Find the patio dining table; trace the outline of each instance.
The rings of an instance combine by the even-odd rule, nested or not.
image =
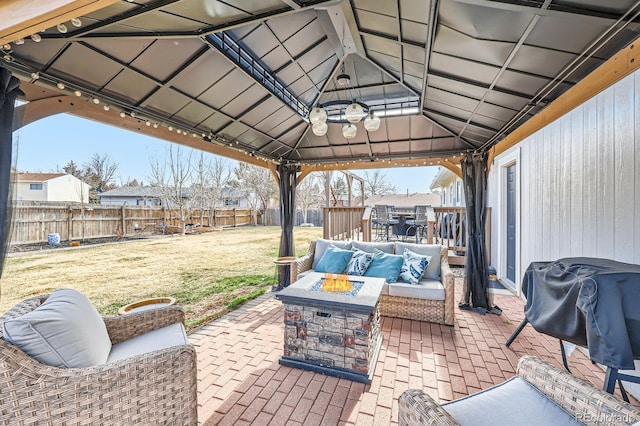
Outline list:
[[[402,237],[415,236],[416,229],[407,224],[406,221],[414,218],[414,209],[402,208],[404,209],[396,208],[393,213],[394,218],[397,218],[399,222],[398,224],[394,225],[394,232],[397,237]]]

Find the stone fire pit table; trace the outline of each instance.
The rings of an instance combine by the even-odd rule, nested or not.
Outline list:
[[[318,273],[310,273],[275,295],[284,305],[284,353],[278,362],[282,365],[307,370],[369,384],[372,378],[382,340],[378,304],[379,297],[385,282],[384,278],[348,276],[353,285],[353,290],[347,293],[322,291],[321,287],[324,274]]]

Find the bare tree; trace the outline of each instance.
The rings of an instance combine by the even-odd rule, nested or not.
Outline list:
[[[386,173],[378,169],[370,173],[366,170],[363,177],[364,183],[365,199],[377,195],[393,194],[397,191],[396,187],[388,181]]]
[[[296,203],[302,212],[303,216],[303,222],[307,223],[308,210],[312,206],[321,204],[323,200],[323,191],[320,179],[316,174],[312,173],[305,177],[296,187]]]
[[[106,154],[102,155],[95,153],[83,166],[83,180],[91,186],[89,197],[90,197],[90,202],[94,203],[99,202],[97,194],[115,187],[113,180],[119,164],[115,162]],[[71,168],[73,161],[66,166]]]
[[[175,148],[169,144],[163,163],[156,159],[151,159],[151,176],[152,186],[158,187],[162,194],[164,203],[169,209],[177,211],[181,226],[182,234],[186,234],[186,226],[191,215],[193,204],[193,197],[188,194],[192,172],[192,167],[191,162],[192,150],[186,155],[180,147]]]
[[[213,224],[215,208],[218,204],[218,203],[222,201],[224,188],[228,185],[230,178],[230,172],[228,163],[224,158],[216,156],[208,165],[209,175],[210,180],[208,201],[209,223]]]
[[[257,213],[258,209],[265,209],[268,205],[270,199],[274,198],[277,191],[276,183],[270,171],[267,169],[241,162],[234,170],[235,176],[234,186],[242,192],[243,196],[248,200],[249,205],[253,212],[253,223],[257,225]]]

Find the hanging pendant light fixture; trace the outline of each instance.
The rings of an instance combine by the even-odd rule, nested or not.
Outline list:
[[[364,126],[367,131],[377,131],[380,125],[380,119],[370,108],[366,103],[359,101],[350,88],[351,79],[349,75],[345,73],[344,64],[341,73],[336,77],[333,92],[337,92],[346,90],[348,95],[352,95],[344,99],[329,100],[312,108],[309,114],[309,119],[314,135],[319,136],[324,136],[328,130],[328,124],[335,123],[343,124],[342,133],[344,137],[350,139],[356,137],[357,133],[357,128],[356,124],[364,119]]]

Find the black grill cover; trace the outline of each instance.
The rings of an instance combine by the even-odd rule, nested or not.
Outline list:
[[[528,267],[523,279],[523,292],[527,299],[525,314],[527,319],[537,331],[582,346],[587,346],[591,359],[606,366],[619,369],[634,369],[634,358],[640,358],[640,265],[627,264],[606,259],[588,258],[565,258],[552,262],[534,262]]]

